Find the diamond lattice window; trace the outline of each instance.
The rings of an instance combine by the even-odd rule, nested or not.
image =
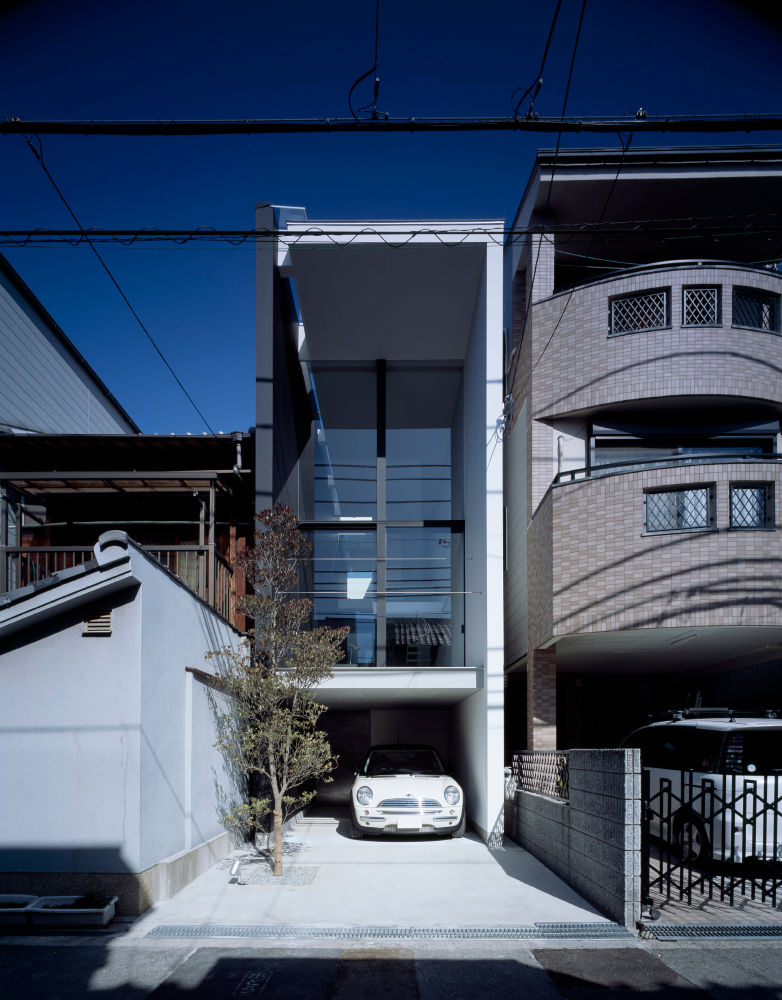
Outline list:
[[[721,321],[720,308],[721,289],[715,285],[710,287],[695,287],[683,289],[683,309],[682,324],[686,326],[710,326],[719,325]]]
[[[613,299],[610,304],[610,333],[618,334],[658,329],[666,327],[669,322],[669,294],[667,288],[656,291]]]
[[[732,528],[752,529],[764,528],[772,524],[771,511],[771,484],[755,484],[732,485],[730,491],[730,523]]]
[[[735,288],[733,299],[733,325],[773,332],[779,332],[780,324],[779,296],[750,289],[743,289]]]
[[[693,488],[645,493],[645,527],[648,532],[662,531],[703,529],[709,527],[712,504],[711,499],[712,492],[710,487]]]

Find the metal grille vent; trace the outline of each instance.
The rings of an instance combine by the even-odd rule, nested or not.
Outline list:
[[[109,611],[84,621],[82,636],[110,636],[112,633],[112,612]]]
[[[683,288],[683,325],[690,326],[710,326],[717,325],[721,322],[720,311],[720,288],[716,287]]]
[[[189,925],[159,924],[152,928],[145,936],[181,938],[224,938],[229,937],[252,938],[341,939],[463,940],[542,939],[611,939],[632,937],[627,929],[613,922],[597,920],[593,922],[567,923],[538,923],[533,925],[448,927],[439,926],[425,927],[382,926],[376,925],[348,927],[341,926],[307,927],[292,925],[223,925],[217,924]]]
[[[765,528],[769,522],[769,484],[760,484],[749,486],[732,486],[730,493],[730,522],[732,528]]]
[[[710,491],[708,487],[645,493],[646,521],[646,530],[650,532],[659,531],[702,529],[709,527],[710,499]]]
[[[442,803],[435,799],[414,797],[408,797],[404,798],[394,798],[382,800],[377,807],[396,811],[402,809],[437,809],[442,808]]]
[[[669,294],[667,289],[619,298],[610,301],[610,333],[619,334],[664,328],[668,323],[669,309],[668,311]]]
[[[733,306],[733,325],[773,332],[779,332],[779,296],[747,289],[734,289]]]

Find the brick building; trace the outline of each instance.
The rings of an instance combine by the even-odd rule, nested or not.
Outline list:
[[[506,251],[505,312],[509,430],[505,443],[506,566],[505,579],[506,749],[612,745],[652,711],[690,702],[752,706],[782,703],[782,600],[779,514],[781,375],[779,236],[772,219],[782,175],[780,148],[734,148],[540,152],[512,228],[526,232],[510,240]]]

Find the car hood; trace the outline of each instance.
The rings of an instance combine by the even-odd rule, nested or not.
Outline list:
[[[419,775],[402,774],[398,775],[358,776],[353,783],[353,791],[364,785],[372,788],[374,795],[385,798],[423,797],[442,796],[446,787],[453,785],[459,787],[452,777],[445,775]]]

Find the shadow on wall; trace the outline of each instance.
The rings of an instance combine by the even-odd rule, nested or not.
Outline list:
[[[0,893],[19,893],[35,895],[80,895],[91,892],[101,895],[118,896],[117,916],[136,916],[148,909],[154,900],[143,875],[130,871],[121,856],[119,846],[78,846],[55,848],[38,848],[4,845],[0,847]]]

